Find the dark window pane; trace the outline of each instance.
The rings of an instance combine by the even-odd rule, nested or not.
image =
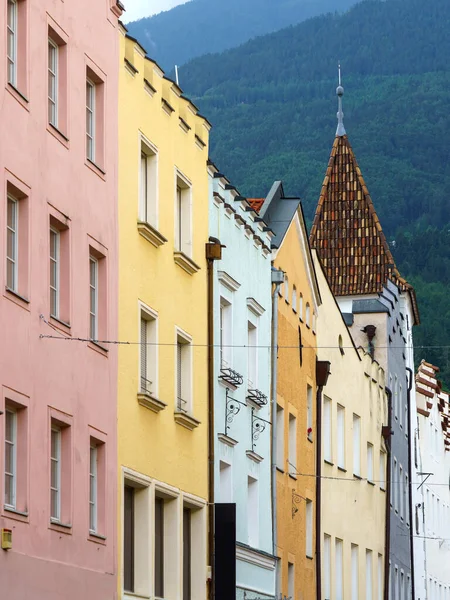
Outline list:
[[[134,592],[134,495],[135,489],[129,486],[125,486],[124,491],[124,559],[124,589],[127,591]]]
[[[191,600],[191,511],[185,508],[183,511],[183,600]]]
[[[155,597],[164,598],[164,500],[160,498],[156,498],[155,501]]]

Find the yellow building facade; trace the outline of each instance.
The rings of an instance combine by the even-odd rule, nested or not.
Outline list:
[[[278,302],[277,417],[276,421],[277,435],[276,461],[277,469],[277,516],[278,594],[300,600],[310,600],[315,597],[316,574],[315,527],[316,493],[315,489],[316,379],[316,356],[317,352],[316,319],[320,298],[302,212],[299,205],[280,246],[275,254],[274,266],[285,272],[285,283],[281,285]]]
[[[387,450],[382,427],[388,424],[388,411],[384,371],[377,362],[361,348],[356,348],[334,297],[330,289],[315,251],[313,251],[322,304],[319,308],[317,336],[318,342],[318,360],[330,362],[331,372],[322,395],[321,443],[322,450],[320,480],[322,501],[320,518],[322,598],[333,600],[368,598],[380,600],[384,597],[385,574]]]
[[[132,342],[119,347],[118,416],[118,454],[120,478],[118,503],[119,525],[118,561],[119,567],[119,598],[158,597],[185,599],[206,597],[207,557],[208,437],[207,418],[207,281],[205,247],[208,237],[208,187],[207,168],[209,125],[176,84],[167,78],[157,64],[146,57],[145,51],[122,27],[120,35],[119,143],[119,225],[120,235],[119,272],[119,340]]]

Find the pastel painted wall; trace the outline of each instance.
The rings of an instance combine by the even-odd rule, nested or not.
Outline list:
[[[380,466],[380,453],[386,451],[380,428],[388,422],[384,369],[362,349],[356,349],[314,251],[316,269],[322,302],[319,308],[317,335],[319,360],[326,360],[331,362],[331,374],[323,391],[323,419],[322,430],[323,442],[321,527],[322,585],[324,597],[336,600],[341,598],[362,597],[381,598],[384,587],[384,572],[386,501],[385,493],[386,454],[381,454],[384,467]],[[368,444],[372,445],[372,467],[370,468],[370,454]],[[358,430],[354,415],[359,417],[359,436],[355,435]],[[342,564],[339,558],[339,547],[342,547]],[[325,409],[325,402],[329,402],[329,413]],[[326,452],[326,437],[330,441]],[[344,418],[338,418],[338,409]],[[371,595],[366,595],[367,586]],[[352,589],[357,595],[352,597]]]
[[[98,315],[105,340],[117,340],[117,101],[118,17],[121,11],[111,2],[28,0],[19,3],[17,56],[18,70],[15,87],[7,83],[5,52],[0,65],[1,180],[0,239],[0,328],[3,334],[0,349],[0,410],[11,409],[17,415],[16,443],[16,507],[5,508],[5,414],[0,416],[0,527],[12,529],[12,550],[0,551],[0,578],[5,595],[12,599],[22,600],[31,594],[37,600],[114,598],[116,589],[116,535],[117,447],[116,443],[117,351],[114,345],[104,347],[72,338],[89,338],[90,289],[89,253],[105,256],[99,283]],[[106,93],[98,107],[97,143],[103,150],[96,166],[86,160],[86,69],[97,75],[99,85]],[[18,285],[14,291],[6,290],[7,192],[18,200]],[[61,427],[61,519],[50,522],[50,424]],[[58,130],[48,123],[47,58],[49,34],[60,44]],[[60,228],[60,319],[50,318],[50,224]],[[89,510],[89,470],[90,444],[94,440],[99,444],[98,477],[98,535],[90,535]],[[6,1],[0,10],[0,45],[6,50]],[[47,339],[48,335],[63,339]]]
[[[316,361],[317,349],[316,318],[320,302],[304,223],[300,208],[298,209],[274,258],[274,266],[285,271],[286,283],[281,287],[278,299],[279,329],[278,338],[278,361],[277,400],[279,417],[277,421],[277,494],[279,577],[279,593],[302,600],[315,597],[315,526],[316,494],[315,490],[316,404]],[[310,548],[307,547],[307,500],[311,502],[310,523],[311,527]],[[308,386],[311,408],[308,420]],[[313,430],[308,433],[309,426]]]
[[[153,596],[153,515],[155,490],[164,488],[175,500],[170,538],[173,550],[167,579],[170,598],[180,598],[182,593],[181,562],[182,510],[187,498],[199,508],[196,545],[193,549],[193,596],[200,598],[206,595],[206,505],[208,493],[207,480],[207,280],[205,245],[208,239],[208,193],[207,158],[209,123],[197,114],[195,106],[181,96],[181,90],[167,78],[155,63],[145,57],[143,49],[122,30],[120,35],[119,150],[119,213],[120,235],[119,278],[119,338],[136,342],[140,340],[140,314],[142,309],[155,318],[156,333],[149,346],[149,368],[153,369],[150,393],[141,393],[140,348],[138,344],[120,347],[119,352],[119,496],[118,519],[123,522],[123,479],[137,477],[150,491],[138,530],[145,531],[141,542],[142,576],[136,576],[136,593]],[[177,409],[177,331],[190,340],[190,367],[189,402],[184,412]],[[182,177],[189,192],[188,219],[191,225],[191,243],[181,258],[176,245],[176,205],[178,177]],[[142,182],[141,157],[143,150],[154,157],[154,171],[148,172],[148,184],[155,193],[153,210],[145,218],[138,209]],[[119,530],[119,565],[122,565],[122,534]],[[119,593],[122,598],[123,578],[119,576]]]
[[[247,201],[237,201],[238,191],[226,189],[227,181],[224,177],[214,177],[215,169],[210,166],[210,234],[223,244],[222,259],[214,262],[214,336],[216,347],[214,358],[214,384],[215,502],[236,502],[237,524],[237,597],[242,599],[244,591],[260,597],[273,597],[275,590],[275,561],[272,556],[271,475],[270,377],[271,313],[271,261],[269,233],[264,231],[264,223],[255,219],[256,213],[246,211]],[[224,378],[228,368],[242,375],[242,382],[239,386],[227,385]],[[265,398],[261,406],[252,400],[257,389]],[[234,416],[231,411],[232,406],[238,411]],[[227,392],[230,411],[227,413]]]

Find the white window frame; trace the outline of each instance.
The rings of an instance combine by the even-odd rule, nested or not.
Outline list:
[[[51,452],[50,453],[50,515],[52,521],[61,522],[61,465],[62,433],[60,428],[52,424],[51,431],[51,438],[55,433],[56,437],[56,456],[53,456],[52,451],[52,443],[50,443]],[[56,482],[55,486],[52,486],[51,477],[52,467],[52,463],[56,463]],[[53,513],[52,491],[55,492],[57,500],[56,505],[56,514]]]
[[[159,363],[158,340],[158,313],[148,306],[140,302],[138,306],[139,322],[139,339],[140,343],[139,350],[139,380],[138,385],[139,393],[146,394],[156,397],[158,396],[158,385],[159,381],[158,377]],[[145,334],[146,338],[145,340],[146,344],[144,346],[142,321],[146,321]],[[145,373],[143,373],[143,366],[145,360]]]
[[[48,115],[49,123],[56,128],[58,128],[58,106],[59,68],[59,47],[49,36],[48,41],[48,93],[49,113]]]
[[[86,158],[95,164],[96,152],[96,128],[95,124],[96,118],[96,84],[90,79],[86,77],[86,152]]]
[[[176,168],[175,176],[175,251],[180,252],[191,258],[193,245],[192,216],[192,196],[193,194],[191,181]]]
[[[335,600],[344,600],[343,567],[343,540],[336,537],[335,542]]]
[[[386,488],[386,454],[384,451],[380,451],[379,464],[379,472],[380,488],[383,490],[387,489]]]
[[[305,314],[305,323],[309,328],[311,325],[310,319],[311,317],[311,310],[309,302],[306,303]]]
[[[351,600],[359,600],[359,546],[355,544],[351,544]]]
[[[323,571],[323,578],[324,600],[331,600],[331,536],[327,534],[324,534],[324,542],[323,563],[324,567]]]
[[[332,400],[328,397],[324,395],[323,399],[323,456],[325,461],[332,463],[333,461],[332,434]]]
[[[259,480],[251,475],[248,475],[247,480],[247,527],[248,545],[254,548],[259,548],[260,537],[259,516]]]
[[[192,342],[192,337],[183,330],[176,328],[175,367],[175,406],[176,412],[182,412],[186,414],[191,414],[193,409],[192,405],[193,369]],[[180,368],[178,362],[181,361]],[[181,373],[181,380],[179,375]]]
[[[5,496],[5,507],[9,508],[16,509],[17,497],[17,411],[6,406],[5,413],[5,422],[8,417],[12,420],[11,427],[11,439],[7,439],[6,434],[6,422],[5,425],[5,470],[4,474]],[[6,447],[11,446],[11,454],[12,462],[10,471],[7,470],[6,463]],[[7,502],[6,495],[6,480],[9,476],[11,484],[10,487],[11,495]]]
[[[311,499],[306,499],[305,504],[305,513],[306,533],[305,553],[308,558],[313,558],[313,503]]]
[[[288,562],[288,597],[292,600],[294,600],[295,596],[295,564],[290,562]]]
[[[297,474],[297,419],[295,415],[289,412],[288,423],[289,451],[289,473],[294,476],[298,475]]]
[[[399,490],[399,514],[402,521],[404,518],[404,478],[403,467],[400,463],[399,466],[399,476],[398,480]]]
[[[248,315],[247,322],[247,342],[248,346],[247,350],[248,372],[248,389],[259,389],[258,384],[258,323]]]
[[[393,462],[394,460],[393,469],[393,486],[392,484],[393,494],[394,498],[393,499],[394,510],[398,513],[398,491],[399,487],[398,472],[398,467],[397,460],[394,456]]]
[[[365,600],[372,600],[373,596],[373,553],[371,549],[366,549],[366,591]]]
[[[374,479],[374,447],[372,443],[368,442],[367,443],[367,480],[372,483],[373,483]]]
[[[151,142],[141,133],[139,139],[139,158],[140,162],[139,175],[139,206],[138,208],[140,221],[151,225],[157,229],[159,216],[158,197],[159,186],[158,179],[158,150],[155,145]]]
[[[61,266],[60,255],[60,231],[54,227],[50,227],[50,252],[49,254],[50,262],[50,315],[58,319],[59,319],[60,313],[60,270]],[[55,256],[52,256],[52,242],[51,244],[52,235],[55,235]],[[55,285],[52,287],[52,268],[55,267]],[[52,293],[54,294],[55,302],[55,312],[52,312]]]
[[[357,476],[361,476],[361,417],[353,413],[353,474]]]
[[[89,529],[91,533],[96,533],[98,528],[98,447],[95,443],[91,442],[90,447],[89,474]]]
[[[17,87],[17,53],[18,21],[18,4],[17,0],[8,0],[7,7],[7,38],[12,37],[12,56],[9,52],[10,47],[9,43],[9,39],[7,39],[7,52],[8,74],[8,81],[12,86]]]
[[[307,384],[307,436],[308,440],[312,441],[313,439],[313,389],[311,385]]]
[[[90,312],[89,332],[91,340],[98,340],[98,323],[99,277],[99,262],[97,258],[91,254],[89,258],[89,278],[90,294],[89,298]],[[94,270],[94,284],[92,281],[92,275],[91,270],[93,266]],[[92,292],[94,292],[94,297],[92,300]]]
[[[219,502],[225,503],[229,503],[233,502],[233,479],[232,464],[221,459],[220,458],[219,465],[219,488],[220,492],[219,497]]]
[[[7,288],[17,293],[18,289],[18,276],[19,254],[19,201],[10,194],[8,194],[7,197],[7,212],[10,204],[11,205],[13,218],[12,219],[12,226],[9,225],[7,219],[7,237],[8,235],[8,231],[13,238],[12,248],[13,256],[8,255],[8,250],[6,251],[7,271],[8,274],[8,262],[12,264],[12,281],[7,281]]]
[[[277,437],[276,460],[276,464],[277,468],[284,472],[285,467],[284,444],[284,408],[277,403],[276,418]]]
[[[292,308],[294,312],[297,312],[297,289],[295,285],[293,285],[292,296]]]
[[[233,308],[231,300],[222,293],[220,299],[220,320],[219,324],[220,330],[219,332],[220,336],[220,364],[219,369],[232,368],[233,358],[232,337],[233,333],[233,329],[232,325],[233,321]]]
[[[345,442],[346,438],[345,423],[345,407],[339,404],[337,406],[337,459],[338,467],[342,469],[346,469],[346,459]]]

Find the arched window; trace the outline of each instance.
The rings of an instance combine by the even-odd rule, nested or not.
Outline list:
[[[300,291],[299,302],[299,318],[302,322],[303,320],[303,297],[301,292]]]
[[[292,309],[295,311],[293,312],[297,312],[297,290],[295,285],[293,286],[292,297]]]
[[[309,303],[306,303],[306,307],[305,322],[308,327],[310,326],[310,307]]]

